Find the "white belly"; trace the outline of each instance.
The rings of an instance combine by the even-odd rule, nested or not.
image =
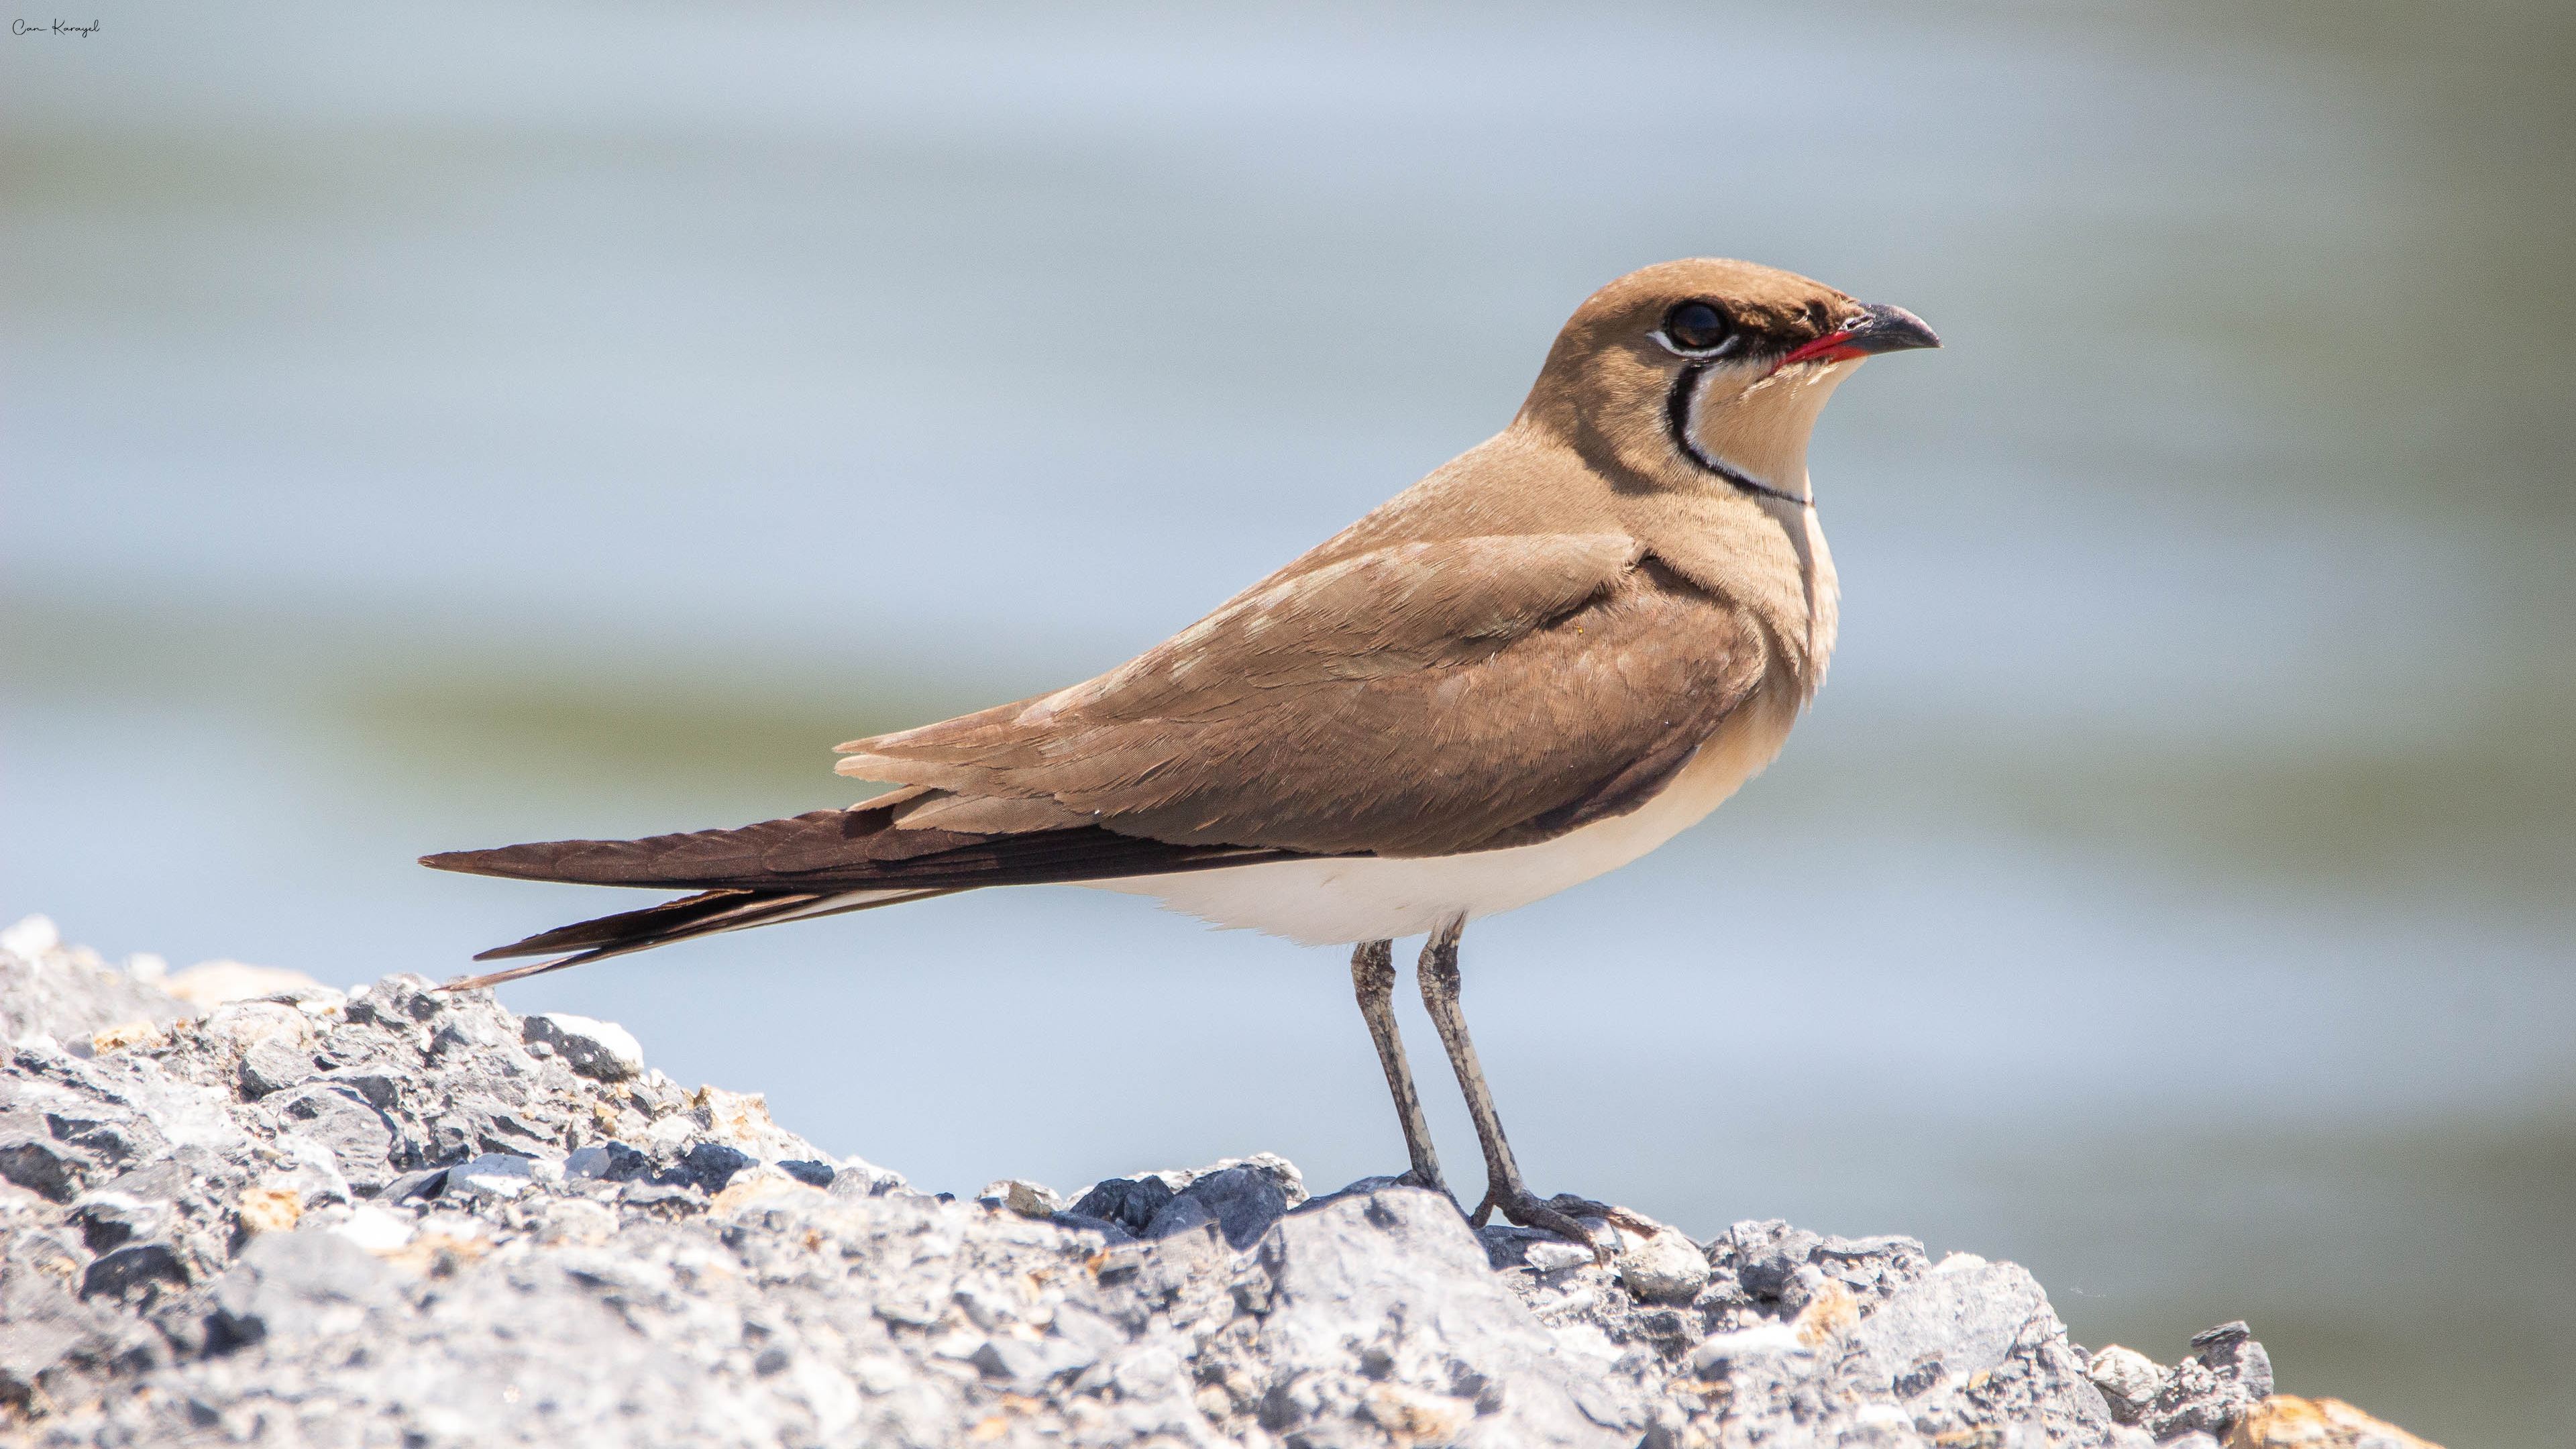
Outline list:
[[[1155,897],[1165,906],[1227,928],[1248,928],[1315,946],[1425,934],[1461,911],[1470,920],[1515,909],[1633,861],[1706,816],[1777,755],[1797,714],[1795,703],[1759,696],[1736,713],[1663,790],[1632,812],[1588,825],[1543,843],[1452,856],[1392,859],[1368,857],[1323,858],[1092,882],[1096,888]]]

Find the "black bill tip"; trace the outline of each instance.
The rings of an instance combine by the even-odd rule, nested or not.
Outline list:
[[[1936,349],[1942,346],[1940,338],[1921,318],[1903,308],[1884,304],[1865,305],[1863,318],[1848,328],[1844,346],[1865,355],[1916,349]]]

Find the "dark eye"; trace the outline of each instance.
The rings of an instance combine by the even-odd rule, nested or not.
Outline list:
[[[1686,352],[1708,352],[1720,348],[1732,335],[1732,324],[1723,309],[1708,300],[1694,300],[1678,304],[1667,313],[1663,325],[1664,336],[1677,348]]]

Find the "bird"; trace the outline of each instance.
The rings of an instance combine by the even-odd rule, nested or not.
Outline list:
[[[1584,299],[1557,335],[1523,404],[1504,428],[1130,662],[1054,692],[839,746],[838,774],[892,787],[856,804],[743,826],[623,840],[564,840],[423,856],[431,868],[500,877],[689,891],[673,900],[548,930],[475,959],[547,958],[448,984],[476,988],[703,936],[1006,885],[1069,883],[1146,896],[1209,922],[1351,951],[1352,986],[1393,1098],[1410,1165],[1398,1181],[1449,1194],[1392,1010],[1394,939],[1425,936],[1416,981],[1475,1125],[1488,1182],[1475,1212],[1603,1248],[1577,1218],[1627,1216],[1584,1197],[1533,1193],[1510,1147],[1460,1007],[1464,928],[1627,864],[1699,821],[1773,760],[1824,680],[1838,629],[1838,587],[1806,464],[1811,431],[1827,398],[1869,356],[1941,345],[1919,316],[1746,261],[1693,257],[1633,270]]]

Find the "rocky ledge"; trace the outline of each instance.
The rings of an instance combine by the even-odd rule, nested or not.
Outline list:
[[[2242,1322],[2201,1333],[2170,1367],[2128,1349],[2076,1347],[2027,1271],[1960,1252],[1933,1262],[1915,1239],[1826,1237],[1775,1221],[1740,1222],[1703,1244],[1674,1229],[1620,1230],[1612,1262],[1542,1232],[1469,1226],[1446,1199],[1376,1178],[1313,1197],[1293,1166],[1271,1155],[1103,1180],[1069,1196],[1010,1180],[962,1202],[855,1158],[834,1158],[771,1122],[760,1096],[676,1085],[618,1027],[562,1014],[516,1018],[483,993],[443,994],[418,977],[394,976],[347,994],[255,967],[111,969],[34,917],[0,933],[0,1240],[0,1436],[33,1444],[959,1444],[1817,1446],[2328,1446],[2419,1449],[2423,1442],[2335,1401],[2275,1396],[2268,1358]]]

